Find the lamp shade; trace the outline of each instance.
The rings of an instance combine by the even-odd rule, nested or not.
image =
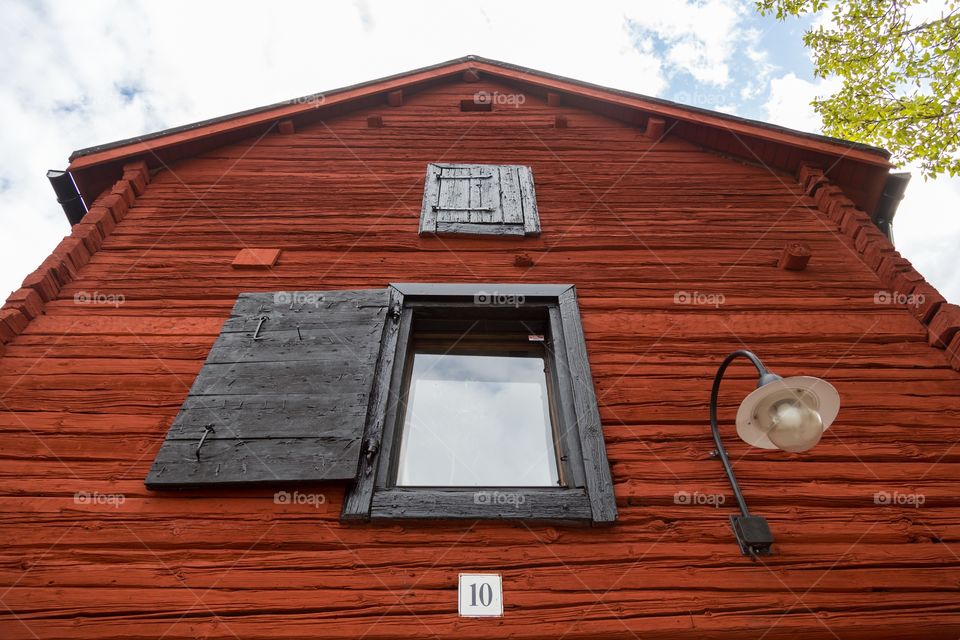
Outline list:
[[[738,434],[742,440],[753,446],[766,449],[781,449],[794,452],[805,451],[815,445],[836,418],[840,404],[839,394],[831,384],[819,378],[804,376],[796,376],[772,381],[757,388],[744,399],[739,408],[736,421]]]

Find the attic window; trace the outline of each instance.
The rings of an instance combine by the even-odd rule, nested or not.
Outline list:
[[[460,235],[536,236],[540,234],[540,225],[532,172],[529,166],[514,165],[452,164],[431,164],[427,167],[420,225],[420,235]]]

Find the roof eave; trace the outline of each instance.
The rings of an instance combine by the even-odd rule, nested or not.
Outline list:
[[[495,60],[470,55],[437,64],[377,79],[172,128],[144,135],[77,150],[70,155],[70,171],[77,170],[125,157],[148,153],[155,149],[221,132],[228,129],[239,129],[312,112],[374,93],[390,91],[421,82],[472,69],[549,89],[563,91],[647,112],[654,115],[718,126],[737,133],[784,142],[819,152],[854,158],[875,165],[890,167],[889,152],[881,148],[791,129],[759,121],[685,105],[662,99],[598,85]]]

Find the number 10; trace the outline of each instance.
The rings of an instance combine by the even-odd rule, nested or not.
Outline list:
[[[488,583],[481,583],[478,591],[477,587],[477,583],[470,584],[471,594],[471,606],[477,606],[478,595],[481,606],[490,606],[493,598],[493,591],[491,585]]]

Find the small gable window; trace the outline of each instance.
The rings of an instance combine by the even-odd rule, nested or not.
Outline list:
[[[462,164],[431,164],[427,168],[420,224],[420,235],[460,235],[536,236],[541,233],[532,171],[529,166],[517,165]]]

